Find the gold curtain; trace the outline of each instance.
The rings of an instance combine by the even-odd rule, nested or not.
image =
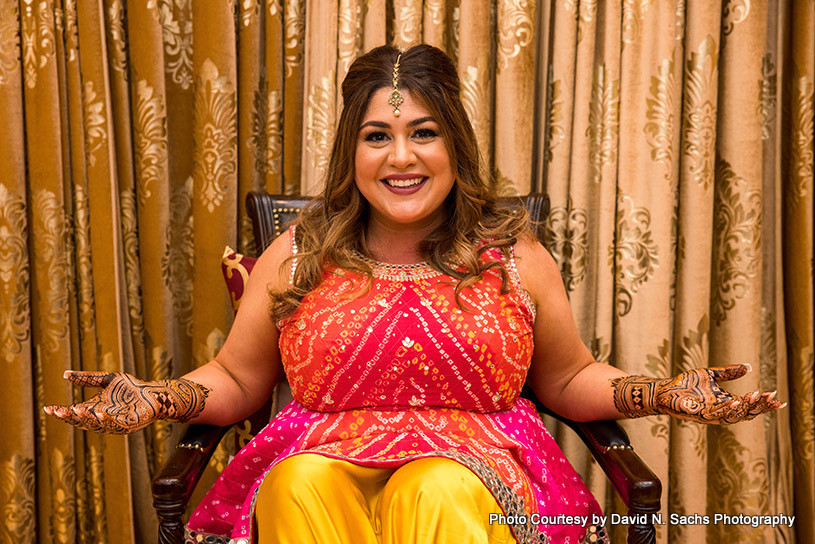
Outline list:
[[[232,322],[219,264],[224,244],[252,254],[253,243],[243,203],[249,189],[316,194],[340,108],[337,90],[354,56],[379,44],[428,42],[446,50],[458,63],[466,106],[490,171],[502,194],[522,194],[545,187],[553,200],[546,241],[561,269],[582,336],[597,358],[633,372],[662,376],[696,366],[751,362],[755,371],[729,388],[736,392],[776,388],[790,406],[777,414],[728,428],[701,427],[661,417],[625,422],[637,449],[664,482],[664,514],[796,514],[794,528],[660,525],[659,542],[815,542],[815,433],[813,361],[813,83],[815,79],[815,2],[811,0],[659,0],[233,0],[225,3],[184,0],[0,0],[0,344],[3,368],[0,467],[1,542],[151,542],[156,536],[148,479],[171,445],[172,427],[162,424],[128,437],[105,437],[77,431],[42,414],[43,403],[68,403],[93,394],[70,387],[60,376],[68,368],[124,370],[151,380],[180,375],[215,355]],[[609,511],[622,512],[597,468],[570,432],[552,425],[559,442]],[[217,452],[204,486],[226,462],[229,447]]]
[[[547,225],[547,245],[560,266],[581,333],[596,357],[633,373],[664,376],[694,367],[749,362],[755,371],[729,388],[741,394],[757,389],[775,390],[791,403],[788,410],[728,428],[706,427],[661,417],[625,422],[638,451],[664,482],[663,515],[725,514],[796,514],[794,529],[719,525],[658,525],[659,542],[814,542],[813,530],[813,286],[812,279],[813,101],[815,2],[760,2],[745,0],[714,2],[653,1],[551,2],[543,7],[539,44],[542,49],[537,94],[546,122],[538,125],[546,137],[538,150],[553,206]],[[599,496],[607,486],[568,435],[561,441]],[[613,527],[614,538],[623,540],[622,527]]]

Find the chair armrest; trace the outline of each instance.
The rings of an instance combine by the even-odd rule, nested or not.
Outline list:
[[[635,452],[624,429],[614,420],[583,422],[576,422],[560,416],[554,413],[541,403],[527,384],[521,396],[533,401],[538,411],[554,417],[572,428],[583,441],[611,482],[631,513],[652,513],[660,511],[661,483],[657,477]]]
[[[627,434],[616,421],[598,421],[581,423],[559,418],[577,432],[607,476],[626,505],[632,513],[654,513],[660,510],[661,482],[637,454],[629,443]]]
[[[163,500],[182,501],[186,505],[218,444],[229,428],[210,425],[189,425],[169,457],[153,477],[152,484],[154,503],[159,499]]]
[[[189,425],[168,458],[153,477],[153,504],[157,511],[173,511],[186,508],[192,494],[218,444],[230,427],[218,427],[214,425]]]
[[[190,425],[186,430],[167,460],[153,477],[152,483],[153,503],[159,522],[157,543],[162,544],[179,544],[183,543],[184,527],[182,519],[191,496],[217,446],[229,428],[209,425]]]

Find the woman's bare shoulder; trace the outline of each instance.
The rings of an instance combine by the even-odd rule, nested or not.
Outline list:
[[[290,268],[291,261],[286,261],[292,255],[293,251],[292,237],[294,229],[290,228],[278,236],[264,251],[257,261],[250,277],[250,282],[253,276],[257,276],[265,280],[265,287],[277,291],[281,291],[286,289],[288,285],[290,277]]]
[[[514,248],[518,272],[524,286],[537,301],[544,295],[554,288],[558,290],[562,289],[562,282],[558,266],[551,254],[535,237],[530,231],[519,236]]]
[[[543,266],[550,269],[553,266],[557,268],[555,261],[549,252],[531,232],[525,232],[518,236],[514,249],[515,256],[519,267],[523,266],[534,270],[538,267]]]

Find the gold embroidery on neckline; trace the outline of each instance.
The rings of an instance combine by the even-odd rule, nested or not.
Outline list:
[[[353,252],[354,256],[358,258],[371,267],[374,278],[396,281],[413,281],[421,279],[426,279],[439,276],[441,272],[431,267],[427,262],[423,262],[411,264],[395,264],[380,262],[365,256],[355,250]]]

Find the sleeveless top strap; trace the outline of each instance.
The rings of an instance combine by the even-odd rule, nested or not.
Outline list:
[[[526,289],[523,287],[520,275],[518,271],[515,257],[514,244],[509,249],[509,262],[505,263],[510,281],[513,287],[521,296],[527,308],[532,316],[533,320],[536,318],[536,307],[534,302]]]
[[[295,272],[298,262],[297,253],[298,255],[298,248],[295,237],[296,231],[296,225],[290,226],[291,243],[291,253],[294,258],[292,260],[290,273],[289,280],[289,286],[292,286],[293,284]]]

